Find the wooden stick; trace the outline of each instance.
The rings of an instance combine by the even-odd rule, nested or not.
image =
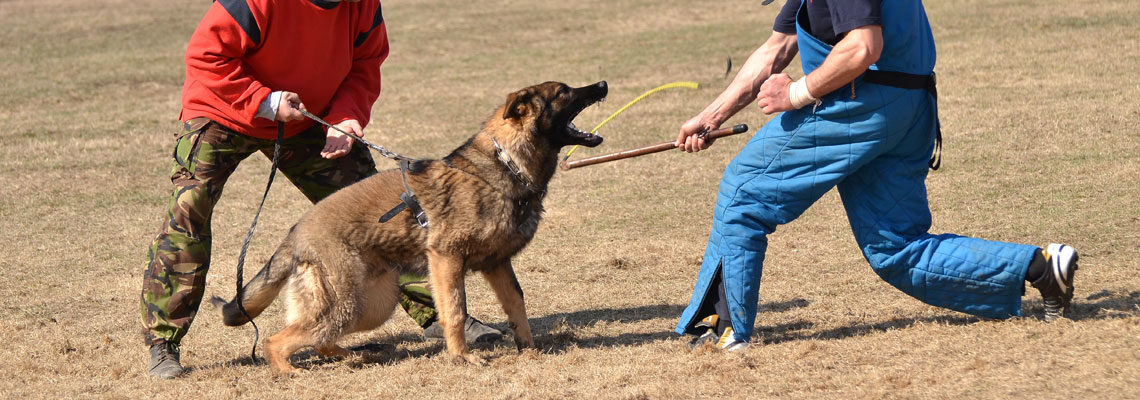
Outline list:
[[[614,153],[561,163],[561,169],[565,170],[633,157],[670,150],[676,148],[674,140],[654,145],[636,148]],[[748,130],[747,124],[740,124],[730,127],[721,128],[707,133],[706,140],[713,139],[739,134]]]

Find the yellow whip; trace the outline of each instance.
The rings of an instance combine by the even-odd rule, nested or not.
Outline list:
[[[652,94],[662,90],[679,87],[694,89],[699,87],[698,82],[680,81],[665,84],[650,90],[642,94],[619,109],[604,120],[591,130],[590,133],[594,134],[603,126],[619,114],[638,102]],[[579,146],[575,145],[563,158],[563,161],[567,160],[570,156]]]

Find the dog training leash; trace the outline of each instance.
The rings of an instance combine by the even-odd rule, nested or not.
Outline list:
[[[414,159],[402,156],[383,147],[372,143],[362,138],[345,131],[327,122],[304,109],[299,109],[300,113],[307,118],[328,128],[349,136],[355,140],[359,140],[363,144],[377,151],[384,157],[395,161],[406,160],[414,161]]]
[[[408,209],[413,215],[419,225],[424,229],[428,228],[428,222],[427,217],[414,193],[411,189],[407,182],[406,176],[406,172],[410,167],[410,161],[406,159],[400,159],[399,164],[402,181],[406,191],[400,195],[401,202],[395,206],[379,218],[378,222],[385,223],[403,210]]]
[[[427,217],[414,193],[407,182],[406,175],[414,159],[402,156],[381,146],[373,144],[363,138],[349,133],[327,122],[306,110],[299,109],[302,115],[317,123],[346,135],[377,151],[384,157],[396,161],[399,165],[402,180],[405,190],[400,197],[401,202],[379,218],[378,222],[385,223],[405,209],[410,210],[420,226],[425,229],[429,226]]]
[[[235,298],[238,309],[254,328],[255,332],[255,338],[250,354],[251,360],[258,364],[259,360],[256,355],[256,349],[260,335],[259,328],[248,313],[243,304],[244,290],[243,280],[244,274],[244,264],[248,248],[254,233],[260,215],[268,195],[277,170],[281,148],[284,137],[284,122],[278,122],[277,127],[277,137],[274,146],[273,156],[271,162],[271,171],[261,200],[257,209],[252,223],[243,242],[239,255],[236,270],[236,294]]]

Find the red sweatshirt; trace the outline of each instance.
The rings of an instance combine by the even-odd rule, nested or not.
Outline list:
[[[296,92],[308,110],[334,124],[354,118],[364,127],[369,122],[371,108],[381,89],[380,66],[389,52],[387,35],[379,0],[363,0],[359,2],[332,2],[320,0],[220,0],[214,2],[190,39],[186,55],[186,79],[182,96],[181,121],[204,116],[248,136],[271,139],[276,138],[276,121],[255,117],[261,102],[273,91]],[[286,123],[285,137],[292,136],[312,126],[312,121],[305,119]]]

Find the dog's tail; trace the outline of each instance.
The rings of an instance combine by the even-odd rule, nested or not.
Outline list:
[[[282,245],[265,265],[243,288],[243,294],[241,299],[235,298],[228,302],[219,296],[214,296],[210,299],[210,303],[221,310],[223,323],[228,326],[239,326],[248,322],[259,315],[272,303],[298,264],[290,246]],[[245,311],[244,315],[238,304],[239,299]]]

